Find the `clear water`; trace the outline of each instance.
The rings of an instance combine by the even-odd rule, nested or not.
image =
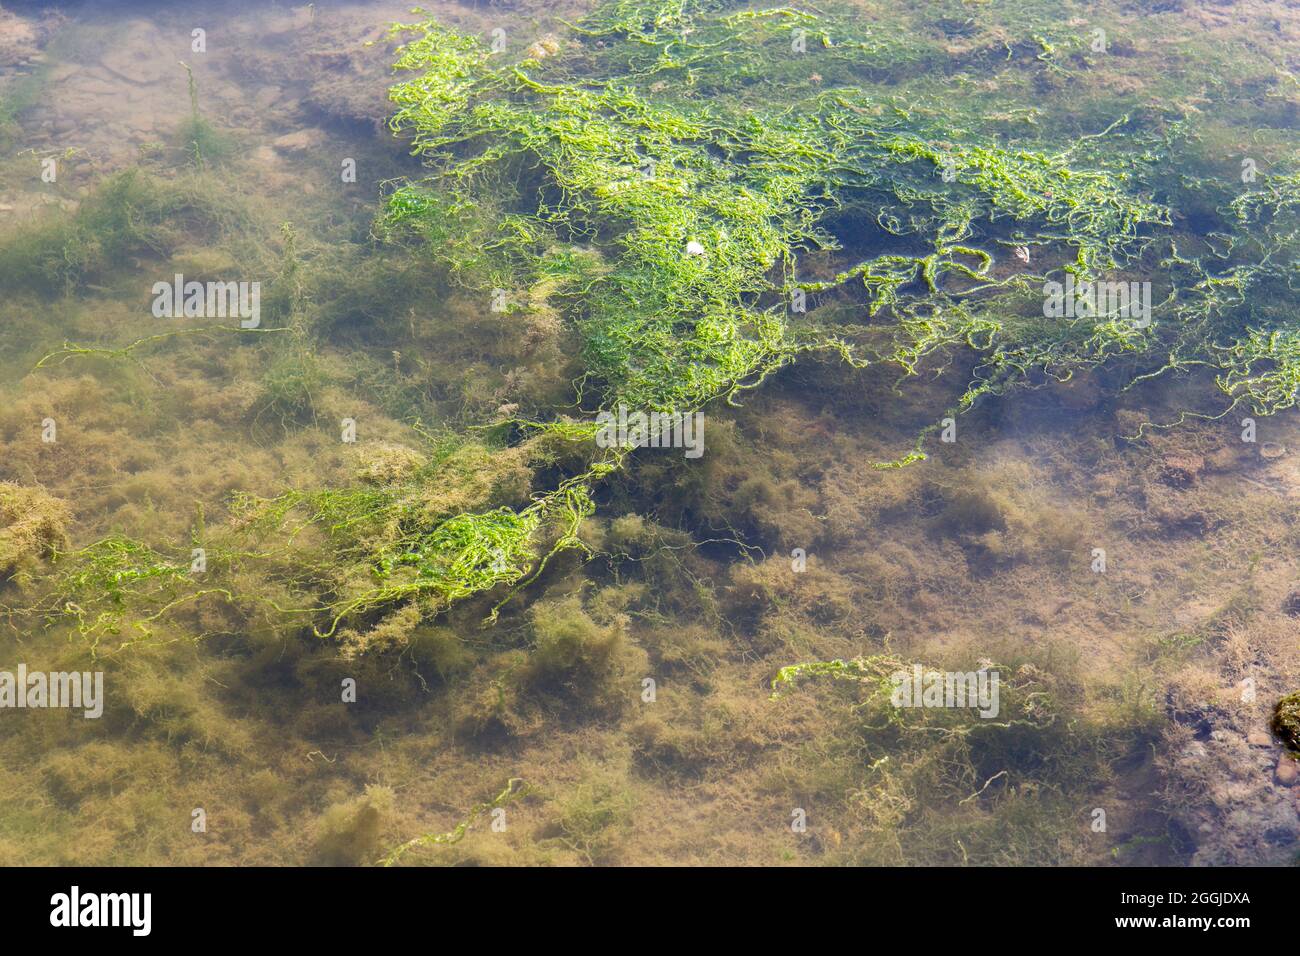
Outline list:
[[[652,448],[600,486],[582,534],[597,556],[562,553],[485,623],[503,588],[444,609],[403,601],[319,637],[301,616],[277,614],[312,589],[326,600],[370,574],[317,527],[288,526],[245,545],[274,560],[214,564],[203,586],[253,597],[231,602],[209,592],[159,613],[118,610],[111,581],[91,584],[97,604],[81,617],[59,575],[87,547],[122,536],[165,556],[165,577],[243,521],[235,497],[389,486],[429,459],[451,456],[420,493],[428,514],[520,505],[576,468],[564,451],[520,453],[519,434],[475,431],[503,417],[573,413],[583,351],[562,308],[519,289],[506,309],[438,257],[458,236],[387,242],[374,222],[394,182],[426,172],[388,125],[394,22],[413,19],[406,3],[222,4],[5,5],[0,19],[0,431],[0,671],[102,673],[102,714],[87,720],[77,708],[0,708],[0,862],[7,864],[377,864],[399,847],[402,864],[1257,864],[1293,862],[1300,847],[1300,804],[1269,722],[1275,701],[1300,686],[1300,657],[1288,597],[1295,579],[1300,435],[1293,413],[1197,420],[1130,439],[1141,423],[1218,410],[1212,378],[1193,369],[1123,390],[1133,370],[1105,365],[1066,382],[984,399],[910,467],[883,470],[961,396],[973,359],[959,347],[935,356],[897,389],[898,367],[854,369],[827,352],[803,355],[740,400],[707,406],[701,457]],[[1130,111],[1150,130],[1188,123],[1196,146],[1159,172],[1170,184],[1217,177],[1229,197],[1248,167],[1280,168],[1295,156],[1297,14],[1288,5],[859,3],[847,8],[883,46],[830,68],[791,48],[791,103],[843,68],[878,102],[961,110],[953,141],[984,133],[1007,144],[1029,134],[1064,149]],[[869,659],[878,670],[999,671],[1008,696],[1005,718],[903,713],[873,697],[866,670],[771,692],[783,666]],[[551,37],[561,58],[575,49],[565,27],[588,3],[427,6],[440,22],[513,55]],[[888,247],[919,254],[852,206],[831,219],[842,249],[806,253],[803,275],[822,280]],[[176,274],[191,282],[259,282],[260,314],[185,317],[157,304]],[[1211,216],[1169,185],[1178,229],[1205,240]],[[1053,55],[1039,37],[1105,33],[1106,51]],[[862,320],[862,296],[818,298],[813,313]],[[486,209],[511,186],[488,178],[475,187]],[[1016,242],[1006,242],[992,275],[1014,268]]]

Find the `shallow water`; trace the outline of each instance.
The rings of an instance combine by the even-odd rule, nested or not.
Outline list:
[[[573,300],[539,277],[517,287],[470,230],[397,235],[376,224],[386,196],[427,168],[389,128],[393,23],[414,19],[406,3],[121,5],[5,6],[0,22],[0,142],[0,482],[0,670],[102,672],[103,714],[86,720],[77,708],[0,709],[0,864],[671,864],[1257,864],[1293,862],[1300,848],[1300,795],[1269,721],[1276,700],[1300,686],[1294,607],[1300,432],[1292,410],[1176,420],[1224,410],[1211,373],[1194,367],[1127,387],[1145,366],[1121,354],[1062,383],[1034,371],[1030,387],[986,395],[925,444],[926,460],[888,469],[959,402],[975,360],[960,338],[901,377],[898,364],[854,368],[831,350],[802,352],[751,391],[703,405],[703,455],[648,447],[596,485],[581,541],[513,583],[443,602],[416,590],[333,613],[355,596],[410,579],[380,517],[399,499],[403,526],[501,507],[520,510],[593,460],[560,440],[528,442],[527,423],[596,412]],[[1297,13],[1283,4],[935,4],[836,7],[872,39],[832,62],[795,47],[777,82],[781,101],[805,104],[847,76],[868,99],[944,127],[941,148],[971,139],[1064,151],[1129,114],[1113,152],[1088,152],[1086,169],[1102,169],[1142,135],[1190,126],[1189,145],[1150,175],[1181,242],[1213,241],[1210,196],[1230,200],[1250,162],[1266,175],[1295,160]],[[564,28],[594,4],[427,6],[444,26],[589,79],[617,39],[583,41]],[[800,249],[799,276],[821,282],[883,251],[924,256],[923,234],[890,235],[851,189],[843,208],[826,214],[840,249]],[[985,720],[960,707],[899,708],[878,690],[911,669],[1000,675],[1004,711]],[[764,73],[719,83],[703,66],[645,87],[674,104],[772,102]],[[178,274],[186,281],[258,283],[257,313],[186,315],[157,299]],[[472,184],[473,208],[501,218],[517,185],[528,202],[555,202],[540,153]],[[993,254],[989,278],[1015,275],[1020,243],[1036,267],[1058,269],[1074,251],[1020,234],[1006,214],[975,235]],[[790,323],[872,324],[862,291],[818,290]],[[594,261],[623,234],[582,221],[538,258]],[[847,678],[773,680],[792,664],[851,660]],[[85,557],[106,541],[133,571],[115,576]],[[1255,325],[1292,309],[1286,294],[1252,303]],[[725,237],[682,247],[688,261],[717,254]]]

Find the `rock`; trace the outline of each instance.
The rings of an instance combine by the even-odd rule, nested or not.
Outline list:
[[[251,158],[256,163],[267,165],[275,165],[278,161],[278,157],[274,149],[268,145],[264,145],[259,147],[252,153]]]
[[[255,107],[260,110],[266,110],[273,106],[283,98],[283,90],[279,87],[271,85],[262,88],[255,95],[252,102]]]
[[[1294,616],[1300,616],[1300,588],[1293,588],[1288,594],[1283,603],[1282,608],[1287,615]]]
[[[308,128],[281,136],[274,140],[272,144],[277,150],[287,153],[302,152],[322,145],[326,138],[325,132],[318,128]]]
[[[1248,734],[1247,739],[1248,744],[1253,747],[1272,747],[1274,742],[1269,734],[1259,731],[1254,731]]]
[[[151,84],[169,78],[185,79],[184,69],[177,64],[178,52],[173,52],[160,31],[150,23],[137,20],[127,24],[123,34],[126,39],[123,43],[114,44],[100,60],[102,66],[118,76],[136,83]]]
[[[1161,481],[1175,488],[1185,488],[1194,483],[1206,466],[1203,456],[1192,454],[1168,455],[1162,458],[1159,477]]]
[[[1296,765],[1298,761],[1284,754],[1279,760],[1274,776],[1277,783],[1285,787],[1293,787],[1300,776],[1300,768]]]
[[[0,8],[0,66],[14,65],[26,62],[36,53],[39,39],[36,25],[32,22]]]
[[[526,49],[525,53],[529,58],[540,60],[555,55],[561,49],[558,41],[552,34],[547,34],[533,43]]]
[[[1206,457],[1206,464],[1207,470],[1220,472],[1233,470],[1239,466],[1244,456],[1239,446],[1226,446],[1209,453]]]
[[[107,80],[94,77],[87,77],[77,85],[77,93],[99,96],[114,97],[122,95],[121,84],[115,84]]]
[[[301,30],[309,26],[313,23],[315,16],[313,5],[309,4],[292,8],[288,14],[279,16],[267,17],[260,24],[258,29],[263,35],[276,36]]]

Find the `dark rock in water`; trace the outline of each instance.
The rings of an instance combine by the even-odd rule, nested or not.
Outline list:
[[[1297,841],[1297,833],[1293,827],[1281,826],[1272,827],[1265,831],[1264,836],[1264,840],[1268,843],[1274,846],[1289,846],[1293,844]]]
[[[1290,750],[1296,753],[1300,753],[1300,692],[1296,692],[1281,698],[1275,708],[1272,726],[1274,732]]]
[[[1291,590],[1286,597],[1283,603],[1282,608],[1284,612],[1291,616],[1300,616],[1300,586]]]

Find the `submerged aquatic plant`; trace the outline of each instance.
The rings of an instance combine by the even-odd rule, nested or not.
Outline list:
[[[190,115],[182,126],[181,141],[186,151],[190,154],[193,165],[200,168],[227,153],[228,147],[208,121],[201,115],[198,100],[198,86],[191,66],[183,61],[177,61],[186,70],[188,94],[191,108]]]
[[[908,377],[964,348],[977,356],[971,380],[953,404],[960,413],[985,396],[1073,376],[1078,370],[1123,356],[1134,382],[1199,365],[1214,369],[1228,403],[1267,412],[1293,405],[1300,376],[1300,339],[1282,313],[1256,304],[1292,289],[1300,178],[1282,169],[1221,205],[1224,232],[1206,240],[1177,231],[1168,204],[1154,199],[1153,170],[1181,144],[1181,128],[1125,115],[1065,146],[977,131],[955,107],[881,102],[854,84],[859,74],[926,57],[901,31],[861,29],[848,20],[785,8],[759,9],[704,0],[612,0],[572,27],[569,35],[509,61],[482,42],[429,21],[393,28],[409,38],[399,49],[392,127],[430,167],[427,177],[398,184],[388,197],[377,230],[391,241],[421,243],[452,277],[472,288],[531,289],[578,331],[585,370],[565,413],[496,423],[511,437],[494,454],[510,455],[532,442],[567,446],[566,467],[526,502],[473,502],[454,513],[412,507],[443,475],[434,463],[384,485],[244,501],[239,526],[270,535],[315,528],[336,543],[332,568],[281,570],[293,602],[275,608],[309,618],[322,636],[397,603],[417,600],[428,614],[496,588],[513,589],[536,577],[559,551],[586,548],[578,532],[600,480],[626,465],[630,448],[593,448],[597,413],[620,406],[685,415],[738,397],[808,351],[836,353],[853,365],[889,364]],[[1110,313],[1045,319],[1039,290],[1053,273],[1083,283],[1108,275],[1155,276],[1161,297],[1148,324]],[[311,388],[300,361],[272,380],[270,400],[281,419],[309,408]],[[1026,23],[1021,33],[1051,69],[1076,44],[1064,29]],[[823,52],[817,82],[791,83],[790,30]],[[285,554],[231,543],[223,555],[231,568]],[[921,461],[923,432],[914,450],[889,465]],[[812,253],[836,264],[811,274]],[[1189,179],[1180,188],[1212,190]]]
[[[26,566],[67,544],[66,526],[70,516],[66,505],[39,489],[23,487],[10,482],[0,482],[0,580],[8,579],[29,571]]]
[[[813,661],[783,666],[772,682],[774,702],[797,692],[828,700],[841,725],[825,738],[828,764],[843,767],[844,790],[826,795],[842,805],[837,818],[862,828],[854,862],[901,864],[965,864],[974,860],[1019,864],[1056,860],[1075,839],[1072,821],[1081,805],[1106,781],[1117,753],[1139,753],[1151,744],[1152,726],[1146,713],[1110,713],[1092,708],[1073,668],[1058,659],[977,662],[976,671],[925,671],[925,694],[920,690],[922,667],[886,653],[845,660]],[[977,675],[985,679],[994,708],[975,691]],[[966,693],[951,694],[964,683]]]
[[[190,174],[167,180],[134,168],[110,175],[70,213],[60,210],[26,228],[12,231],[0,238],[0,284],[12,291],[30,290],[48,295],[73,294],[94,283],[116,278],[134,259],[169,255],[187,238],[225,233],[244,219],[244,210],[210,183]]]
[[[453,830],[443,833],[430,833],[412,839],[392,849],[379,863],[387,868],[398,863],[406,853],[414,849],[431,846],[455,844],[464,838],[473,824],[482,814],[502,807],[527,792],[527,786],[521,778],[510,778],[505,786],[492,800],[476,805],[465,818]]]
[[[854,362],[866,361],[836,330],[791,322],[786,303],[793,294],[821,293],[856,279],[867,290],[869,316],[889,309],[898,319],[869,350],[912,371],[925,355],[956,343],[990,347],[1004,325],[966,304],[980,292],[1011,284],[989,276],[994,254],[971,243],[978,221],[991,236],[1003,218],[1034,224],[1038,243],[1064,233],[1073,243],[1074,268],[1082,275],[1124,259],[1146,226],[1167,222],[1164,209],[1129,192],[1121,173],[1070,167],[1072,149],[1056,156],[979,141],[941,149],[923,126],[877,108],[851,87],[816,92],[796,107],[747,95],[703,105],[687,99],[657,76],[684,72],[691,85],[711,83],[721,92],[780,64],[785,35],[768,28],[775,22],[817,26],[819,17],[787,10],[723,12],[708,4],[653,5],[624,2],[606,6],[575,28],[577,42],[568,59],[585,67],[581,81],[573,81],[564,55],[499,65],[486,45],[426,21],[400,50],[397,67],[417,75],[393,89],[394,126],[435,169],[433,177],[399,187],[388,200],[384,226],[429,239],[454,231],[471,237],[475,266],[452,271],[510,278],[515,286],[551,281],[581,335],[586,369],[578,399],[593,411],[622,404],[649,411],[688,413],[757,385],[803,351],[832,348]],[[928,242],[924,254],[875,254],[827,281],[804,280],[796,268],[801,251],[839,247],[822,220],[849,203],[872,205],[885,232]],[[621,449],[600,457],[556,493],[589,499],[592,482],[624,463]],[[609,263],[597,276],[579,268],[573,250],[580,241]],[[488,186],[509,196],[490,216],[475,213],[475,201]],[[841,65],[872,53],[865,39],[835,45]],[[1096,353],[1129,335],[1100,327],[1092,329]],[[528,424],[528,428],[576,430],[566,422]],[[982,382],[963,398],[966,405],[991,385]],[[531,508],[547,508],[556,498],[545,493]],[[437,256],[456,256],[455,246],[434,249]],[[737,71],[730,54],[742,55],[746,66]],[[640,55],[658,48],[652,63]]]
[[[1272,725],[1274,732],[1284,743],[1291,752],[1300,754],[1300,691],[1281,698],[1275,706]]]

